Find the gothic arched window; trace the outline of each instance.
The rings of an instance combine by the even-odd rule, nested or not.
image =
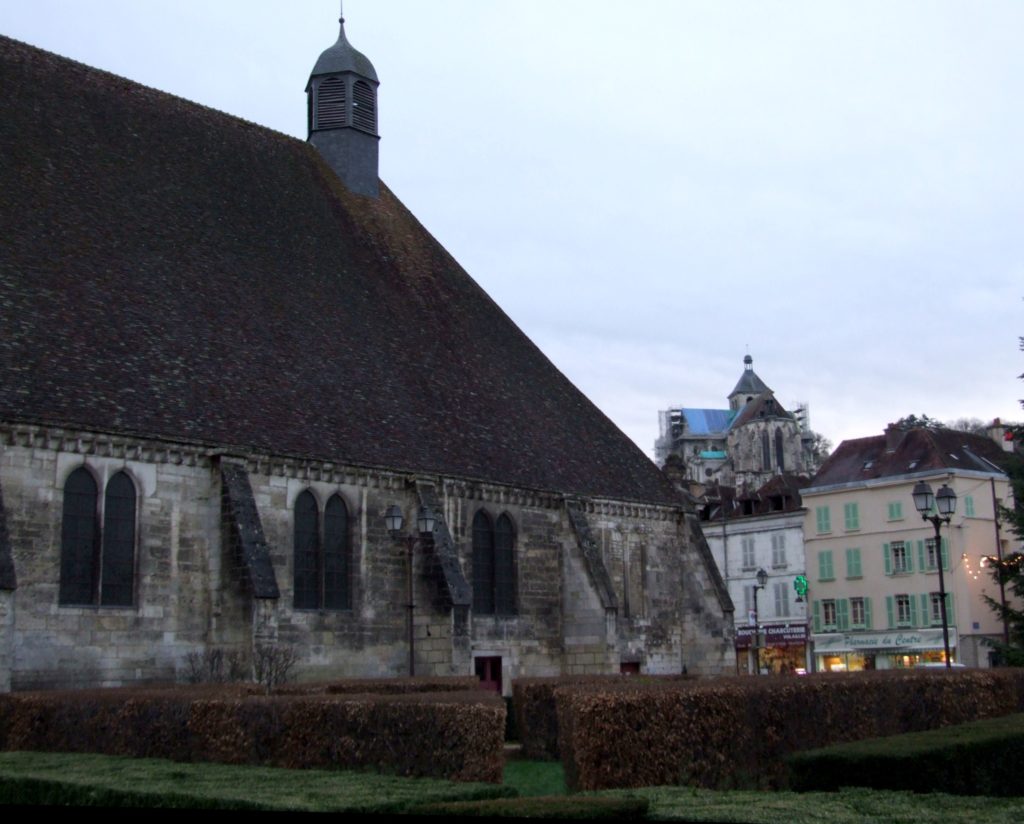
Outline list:
[[[293,605],[297,609],[351,610],[351,551],[348,508],[340,495],[333,495],[325,506],[322,531],[318,504],[311,491],[305,490],[297,497],[294,508],[294,588]]]
[[[515,560],[514,556],[515,532],[511,518],[504,513],[497,521],[495,533],[495,562],[494,566],[495,612],[499,615],[515,615]]]
[[[118,472],[108,482],[105,495],[102,537],[100,604],[114,606],[131,606],[133,602],[136,501],[135,485],[125,472]]]
[[[319,557],[319,509],[315,498],[311,492],[306,490],[297,497],[294,508],[293,575],[294,585],[293,604],[296,609],[315,609],[320,606],[319,583],[320,574]]]
[[[475,615],[512,615],[516,613],[515,596],[515,528],[509,515],[502,515],[495,525],[487,514],[481,510],[474,517],[472,530],[473,608]]]
[[[762,447],[762,471],[769,471],[771,467],[771,447],[769,435],[767,431],[762,431],[761,435]]]
[[[69,606],[131,606],[134,601],[134,564],[136,517],[136,492],[134,483],[125,472],[118,472],[108,481],[103,500],[102,529],[99,502],[99,488],[92,474],[83,466],[69,474],[64,487],[62,519],[59,604]]]
[[[323,605],[326,610],[351,610],[351,554],[348,509],[340,495],[334,495],[327,503],[324,516],[324,558]]]
[[[775,430],[775,443],[776,465],[779,472],[785,472],[784,442],[783,431],[780,429]]]

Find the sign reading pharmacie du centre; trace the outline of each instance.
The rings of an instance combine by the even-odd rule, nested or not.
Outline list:
[[[943,648],[942,627],[916,630],[894,630],[879,632],[836,633],[816,634],[812,636],[814,653],[818,660],[818,671],[870,668],[884,669],[912,665],[930,653],[941,652]],[[957,641],[956,628],[949,627],[950,647],[955,647]],[[866,657],[874,662],[865,661]]]

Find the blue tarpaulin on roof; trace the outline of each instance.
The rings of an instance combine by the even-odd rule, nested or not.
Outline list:
[[[683,408],[682,413],[685,418],[690,433],[699,435],[704,434],[721,433],[726,431],[733,416],[732,410],[706,409],[695,409]]]

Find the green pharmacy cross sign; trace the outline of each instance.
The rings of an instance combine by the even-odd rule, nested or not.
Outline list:
[[[798,575],[794,580],[794,587],[799,599],[803,600],[806,596],[808,591],[808,579],[803,575]]]

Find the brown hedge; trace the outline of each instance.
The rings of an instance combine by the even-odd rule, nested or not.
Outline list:
[[[559,738],[558,715],[555,692],[558,688],[572,685],[595,686],[604,689],[628,689],[639,684],[677,684],[696,681],[696,676],[671,675],[659,676],[588,675],[514,679],[512,687],[512,701],[523,757],[542,760],[559,760]]]
[[[331,681],[290,684],[275,688],[274,695],[321,694],[391,694],[428,693],[476,691],[480,689],[480,680],[474,676],[464,677],[429,677],[362,679],[348,679]]]
[[[9,750],[76,752],[300,768],[374,769],[397,775],[445,778],[452,780],[500,782],[502,778],[505,707],[499,696],[479,691],[385,695],[307,695],[265,696],[247,694],[246,688],[191,688],[167,690],[104,690],[0,695],[0,745]]]
[[[731,678],[683,683],[634,680],[627,684],[574,684],[555,689],[558,712],[560,751],[570,789],[581,790],[684,784],[713,788],[778,787],[785,781],[784,757],[792,752],[843,742],[928,729],[1024,711],[1024,670],[980,670],[965,672],[876,672],[799,677]]]

